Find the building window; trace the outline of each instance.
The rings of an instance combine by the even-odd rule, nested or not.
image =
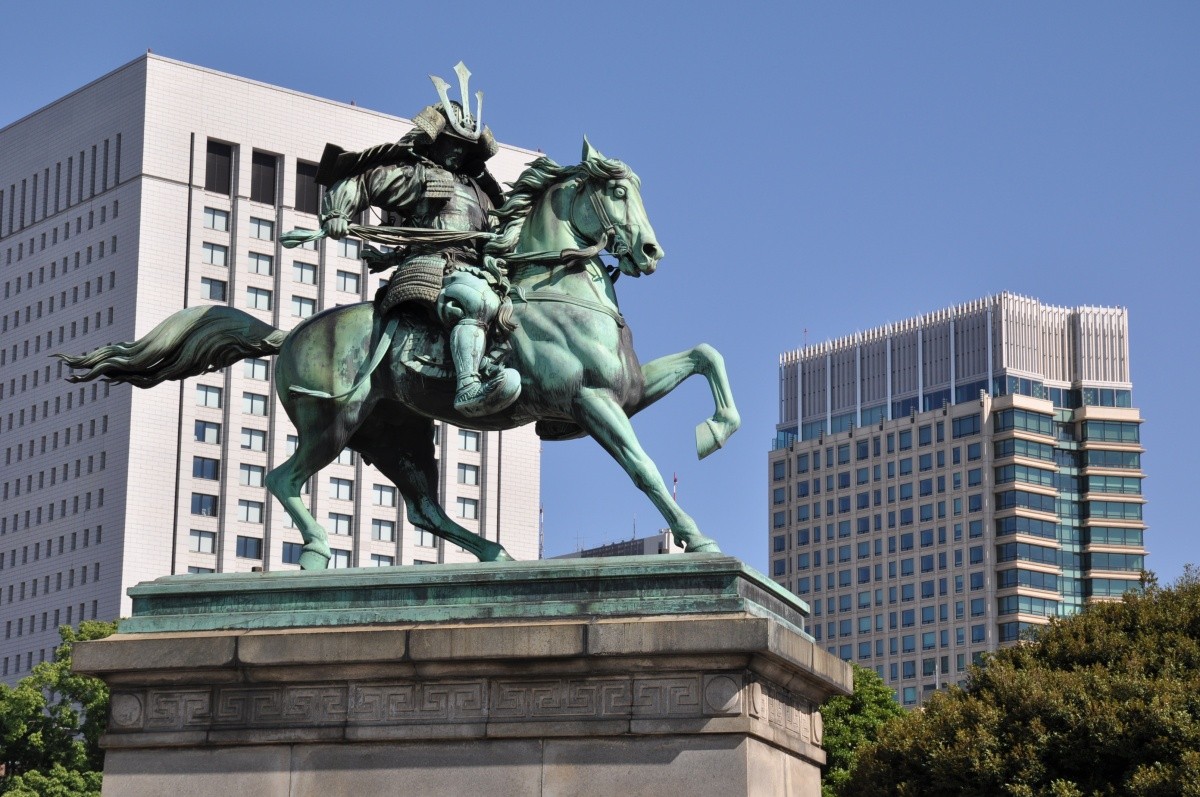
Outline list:
[[[352,534],[353,515],[332,512],[328,514],[329,526],[329,532],[336,535],[349,536]]]
[[[336,287],[339,291],[343,291],[353,293],[357,295],[360,291],[360,278],[358,274],[341,270],[336,271]]]
[[[259,218],[251,217],[250,222],[250,234],[252,238],[269,241],[273,241],[275,225],[273,221]]]
[[[316,280],[317,268],[315,265],[301,262],[293,262],[293,280],[303,284],[316,285]]]
[[[371,554],[370,559],[370,566],[377,567],[390,566],[394,566],[394,559],[392,556],[377,554]]]
[[[395,522],[390,520],[372,519],[372,539],[377,541],[386,542],[395,542]]]
[[[239,484],[252,487],[260,487],[264,486],[265,468],[262,466],[243,463],[239,466]]]
[[[242,428],[240,444],[242,449],[256,451],[265,451],[266,435],[266,431],[247,428]]]
[[[266,395],[248,392],[243,392],[243,412],[250,414],[262,416],[267,415],[268,409],[268,398]]]
[[[261,380],[267,380],[269,375],[269,363],[266,359],[258,358],[244,360],[243,375],[247,378]]]
[[[243,499],[238,501],[238,520],[242,522],[261,524],[263,521],[263,513],[264,505],[262,502]]]
[[[227,285],[225,281],[209,278],[201,278],[201,298],[205,300],[225,302],[227,296]]]
[[[343,500],[353,500],[353,480],[335,477],[330,477],[330,486],[329,497],[334,499]]]
[[[480,442],[481,434],[477,431],[462,429],[458,430],[459,448],[462,450],[476,452],[480,450]]]
[[[258,538],[238,535],[236,542],[236,557],[262,560],[262,540]]]
[[[219,479],[220,469],[220,460],[205,457],[193,456],[193,477],[201,479],[214,480]]]
[[[298,543],[288,542],[284,542],[282,546],[282,561],[286,564],[299,564],[303,546]]]
[[[337,252],[339,256],[350,259],[359,259],[360,255],[360,245],[359,240],[347,237],[344,237],[337,242]]]
[[[431,532],[423,529],[415,529],[415,538],[414,542],[417,547],[421,547],[432,548],[437,546],[436,536]]]
[[[203,226],[208,229],[212,229],[216,231],[224,232],[228,231],[229,212],[209,207],[205,207],[203,211],[204,216],[203,221]]]
[[[202,259],[204,263],[222,267],[227,266],[228,260],[228,247],[222,245],[209,242],[202,242]]]
[[[373,504],[378,506],[395,507],[396,505],[397,492],[395,486],[375,484],[372,489]]]
[[[229,196],[231,192],[232,158],[232,149],[231,145],[209,140],[207,146],[205,190]]]
[[[354,451],[349,448],[344,448],[339,454],[335,461],[337,464],[348,465],[355,465],[355,458]]]
[[[218,408],[222,407],[222,396],[223,390],[219,387],[204,385],[196,385],[196,405],[205,407]]]
[[[189,532],[189,551],[198,553],[211,554],[215,552],[216,533],[211,531],[196,530],[194,529]]]
[[[315,300],[311,298],[298,296],[292,296],[291,303],[291,312],[294,317],[307,318],[314,314],[316,305]]]
[[[268,255],[253,252],[248,254],[248,269],[250,273],[268,276],[273,275],[273,258]]]
[[[458,483],[466,485],[478,485],[479,481],[479,466],[463,463],[459,463],[457,467]]]
[[[212,517],[216,516],[218,507],[218,499],[216,495],[193,493],[191,496],[191,514],[196,515]]]
[[[252,155],[251,188],[250,197],[251,201],[274,205],[276,193],[276,172],[277,160],[276,156],[258,151],[254,151]]]
[[[316,181],[317,171],[317,164],[297,160],[296,165],[295,211],[316,215],[319,213],[320,193],[320,188]]]
[[[473,520],[478,518],[478,500],[470,498],[460,497],[456,500],[458,517]]]
[[[329,568],[341,569],[350,567],[350,550],[332,549],[329,564]]]
[[[215,444],[219,444],[221,440],[221,425],[218,423],[199,420],[195,422],[194,431],[194,439],[198,442]]]
[[[272,294],[270,290],[252,287],[248,287],[246,293],[246,308],[268,311],[272,309]]]

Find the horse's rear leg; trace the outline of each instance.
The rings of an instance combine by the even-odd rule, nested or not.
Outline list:
[[[610,394],[604,391],[584,390],[573,406],[575,418],[627,472],[637,487],[643,491],[667,521],[677,542],[689,552],[720,552],[717,543],[700,532],[694,520],[684,512],[672,498],[655,464],[643,449],[625,412]]]
[[[701,344],[689,350],[658,358],[642,366],[645,389],[643,400],[628,414],[633,414],[649,406],[672,391],[687,378],[696,374],[704,376],[710,387],[715,405],[714,415],[696,427],[696,450],[700,460],[722,447],[724,443],[740,426],[740,416],[735,406],[723,359],[717,350],[708,344]]]
[[[448,517],[436,499],[438,481],[432,431],[433,422],[424,418],[414,418],[399,424],[384,419],[377,413],[365,422],[350,444],[398,487],[405,501],[409,521],[414,525],[470,552],[482,561],[504,561],[513,559],[499,543],[487,540],[461,526]]]
[[[346,409],[326,399],[303,397],[297,399],[293,417],[299,434],[297,449],[287,460],[269,473],[266,479],[267,488],[279,501],[298,528],[304,542],[299,564],[303,570],[321,570],[326,568],[331,556],[326,532],[311,514],[301,497],[302,486],[316,473],[335,459],[345,447],[357,425]]]

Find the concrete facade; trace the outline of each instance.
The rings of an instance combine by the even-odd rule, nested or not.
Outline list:
[[[145,390],[100,384],[70,386],[51,352],[85,352],[110,342],[134,340],[181,307],[216,302],[237,306],[284,330],[325,307],[371,299],[380,282],[345,244],[325,240],[308,249],[283,250],[277,239],[284,230],[317,227],[317,217],[303,209],[303,168],[316,163],[327,140],[351,150],[397,139],[412,126],[403,119],[147,54],[0,131],[0,329],[0,449],[5,460],[0,493],[0,678],[13,682],[54,651],[58,625],[128,615],[127,586],[165,574],[286,569],[301,538],[262,486],[264,474],[287,458],[295,432],[274,395],[271,361],[240,363],[221,372]],[[441,499],[451,516],[525,560],[539,557],[540,444],[530,427],[503,433],[478,433],[437,425]],[[409,525],[392,484],[352,455],[314,476],[308,496],[313,513],[330,533],[335,567],[466,561],[472,557]],[[491,166],[499,180],[513,180],[535,153],[503,145]],[[208,184],[213,147],[229,149],[228,188]],[[408,98],[414,111],[436,99],[430,94]]]
[[[780,360],[780,417],[775,444],[768,456],[769,550],[771,576],[812,604],[811,632],[828,652],[875,670],[894,688],[901,703],[914,706],[936,689],[962,680],[972,659],[1017,641],[1026,629],[1137,587],[1145,559],[1139,410],[1133,406],[1128,351],[1128,314],[1123,308],[1055,307],[1012,294],[1003,294],[784,354]]]

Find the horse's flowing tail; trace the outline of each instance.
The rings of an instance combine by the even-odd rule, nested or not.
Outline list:
[[[243,359],[277,354],[287,333],[234,308],[216,304],[186,308],[170,316],[137,341],[103,346],[88,354],[77,356],[57,354],[71,369],[88,369],[67,378],[74,383],[100,378],[119,383],[129,383],[141,388],[148,388],[167,380],[178,380],[204,373],[219,370]]]

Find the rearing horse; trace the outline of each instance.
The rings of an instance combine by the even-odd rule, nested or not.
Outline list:
[[[583,162],[565,168],[542,156],[524,172],[497,213],[501,230],[484,251],[509,263],[514,329],[505,363],[522,374],[522,392],[517,402],[499,415],[469,420],[453,410],[453,380],[428,380],[428,368],[411,356],[415,347],[444,335],[437,322],[412,313],[385,328],[369,302],[332,308],[304,321],[288,334],[228,306],[201,306],[178,311],[137,342],[106,346],[79,357],[59,355],[71,368],[88,370],[70,377],[73,382],[102,378],[145,387],[222,368],[247,357],[277,354],[276,389],[300,436],[295,452],[267,476],[267,485],[296,524],[305,542],[299,564],[304,569],[324,569],[330,557],[326,534],[300,498],[302,486],[346,447],[356,450],[401,489],[410,522],[488,561],[511,559],[503,547],[456,524],[438,504],[432,429],[434,419],[477,430],[510,429],[536,420],[543,439],[567,439],[589,434],[605,448],[660,511],[677,541],[689,552],[716,552],[719,548],[674,501],[630,424],[629,417],[660,399],[691,375],[704,375],[712,390],[716,412],[696,428],[697,455],[702,458],[719,448],[740,425],[721,355],[706,344],[640,365],[633,349],[632,334],[617,306],[612,279],[597,255],[604,248],[617,258],[620,272],[634,277],[652,273],[663,255],[641,202],[639,178],[622,162],[604,157],[585,141]]]

